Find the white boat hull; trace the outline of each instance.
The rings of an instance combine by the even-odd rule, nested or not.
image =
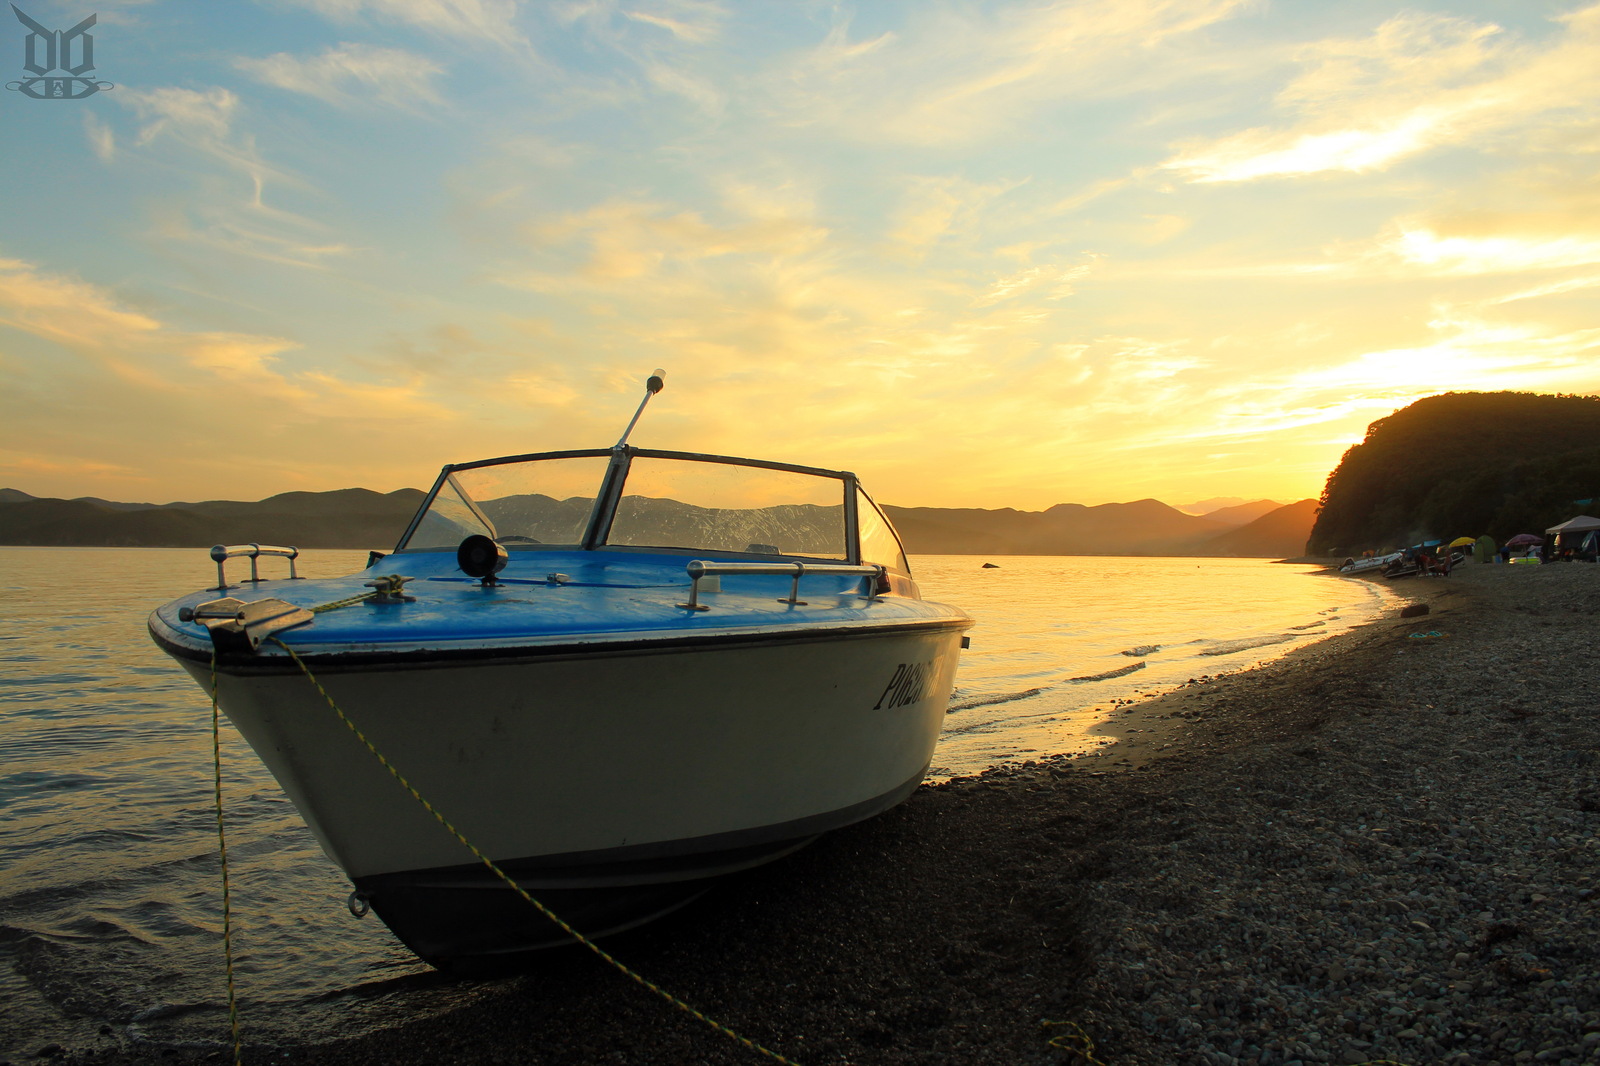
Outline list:
[[[509,868],[528,891],[551,898],[590,936],[635,924],[699,892],[702,879],[769,860],[821,832],[873,816],[903,799],[922,780],[940,731],[959,655],[961,625],[777,636],[687,647],[537,651],[478,663],[405,662],[342,669],[335,660],[311,667],[329,696],[407,781],[482,852]],[[505,911],[528,906],[497,881],[383,766],[343,723],[304,674],[281,671],[221,673],[219,702],[307,820],[317,839],[413,951],[435,963],[519,951],[568,939],[537,914],[519,924]],[[183,664],[203,687],[210,684],[209,666],[189,659]]]
[[[772,860],[821,833],[877,815],[905,798],[922,781],[941,729],[969,616],[954,607],[922,600],[894,528],[849,472],[758,460],[618,446],[526,454],[445,465],[395,547],[355,575],[299,579],[293,546],[215,545],[216,585],[157,607],[148,619],[152,638],[207,689],[216,675],[219,704],[282,786],[322,846],[398,936],[422,958],[441,965],[500,957],[630,927],[691,899],[714,877]],[[571,924],[575,934],[528,903],[488,867],[495,866]],[[262,589],[261,556],[289,559],[290,580]],[[227,562],[249,557],[251,577],[228,584]]]
[[[1403,553],[1396,552],[1377,556],[1368,556],[1357,559],[1349,559],[1339,568],[1339,572],[1347,574],[1379,570],[1402,558]]]

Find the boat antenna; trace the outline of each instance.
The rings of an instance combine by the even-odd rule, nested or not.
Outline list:
[[[622,448],[639,420],[651,397],[663,389],[665,371],[660,368],[656,368],[647,380],[646,387],[647,391],[633,417],[615,447]]]

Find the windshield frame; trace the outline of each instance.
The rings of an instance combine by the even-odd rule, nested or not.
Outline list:
[[[457,472],[493,466],[572,458],[609,457],[609,461],[596,495],[579,549],[586,551],[602,549],[624,551],[637,549],[606,544],[621,499],[629,470],[635,457],[739,466],[816,476],[838,481],[843,514],[846,556],[843,561],[851,565],[861,565],[861,544],[857,494],[866,495],[854,473],[789,463],[691,452],[639,448],[626,445],[610,448],[566,450],[518,454],[445,466],[397,542],[395,553],[437,549],[410,549],[406,546],[439,494]],[[878,506],[879,514],[887,523],[887,517]],[[728,554],[708,551],[702,554]]]

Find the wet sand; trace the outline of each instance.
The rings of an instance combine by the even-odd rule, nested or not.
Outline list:
[[[1600,857],[1593,834],[1600,821],[1600,566],[1467,566],[1448,579],[1412,579],[1393,588],[1431,611],[1422,618],[1387,617],[1239,675],[1200,679],[1164,697],[1122,707],[1101,729],[1116,740],[1098,755],[1052,759],[925,788],[889,815],[826,837],[786,860],[729,880],[674,917],[605,944],[628,965],[736,1031],[798,1063],[1188,1063],[1600,1061]],[[442,977],[375,994],[362,1013],[393,1016],[381,1031],[341,1042],[270,1048],[246,1044],[246,1063],[752,1063],[771,1061],[674,1008],[584,951],[551,954],[536,972],[477,984],[468,1006],[432,1007]],[[125,1033],[107,1032],[99,1048],[57,1049],[57,1061],[122,1063],[226,1061],[231,1051],[132,1044]]]

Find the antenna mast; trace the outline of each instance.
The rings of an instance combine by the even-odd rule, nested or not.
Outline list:
[[[615,447],[619,449],[625,446],[627,440],[643,413],[651,397],[663,389],[665,371],[660,368],[656,368],[648,379],[646,385],[646,393],[634,415]]]

